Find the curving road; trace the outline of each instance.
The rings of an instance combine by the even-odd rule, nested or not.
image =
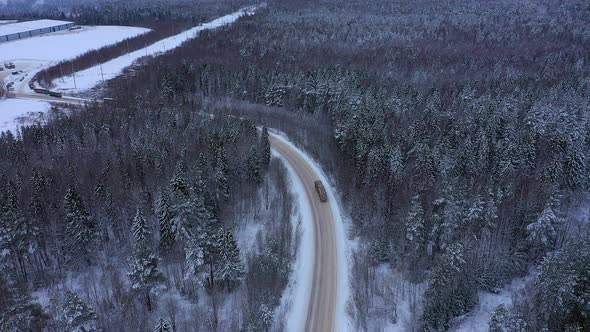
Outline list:
[[[270,134],[271,147],[289,163],[303,184],[309,204],[312,210],[314,229],[315,255],[313,263],[314,269],[311,292],[305,325],[305,331],[316,332],[335,332],[338,280],[338,254],[336,236],[335,218],[330,204],[321,202],[315,189],[314,182],[320,178],[308,161],[302,157],[301,152],[286,143],[276,135]]]
[[[291,166],[303,184],[309,204],[312,209],[315,254],[313,261],[313,277],[310,297],[308,301],[307,316],[304,330],[311,332],[334,332],[336,328],[337,291],[339,282],[338,271],[338,247],[336,237],[336,222],[332,207],[328,202],[321,202],[315,189],[314,182],[320,178],[310,163],[302,156],[302,152],[288,144],[277,135],[269,133],[269,138],[272,149],[284,158]],[[79,98],[66,97],[62,98],[55,98],[45,95],[17,93],[11,97],[20,98],[28,98],[81,105],[93,101]]]

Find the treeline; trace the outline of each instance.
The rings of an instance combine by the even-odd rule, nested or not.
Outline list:
[[[73,20],[80,24],[89,25],[101,25],[108,24],[129,25],[133,24],[150,27],[151,31],[141,35],[124,40],[119,43],[88,52],[73,59],[63,61],[36,74],[34,78],[43,87],[50,88],[53,81],[59,77],[68,76],[78,71],[84,70],[145,47],[157,41],[180,33],[185,30],[236,10],[239,5],[247,5],[246,1],[238,2],[222,1],[213,3],[206,2],[196,7],[185,2],[181,1],[171,3],[167,2],[164,9],[163,4],[146,3],[142,2],[100,2],[94,7],[79,7],[79,13],[68,13],[69,17],[61,18]],[[150,20],[141,15],[138,17],[126,15],[127,11],[139,11],[143,9],[160,14]],[[180,13],[186,15],[196,8],[198,8],[198,16],[188,17],[176,15]],[[100,13],[107,16],[104,20],[98,18]],[[80,3],[74,1],[73,8]],[[116,18],[118,21],[107,21]],[[28,15],[38,15],[32,12]],[[118,13],[119,10],[126,13]]]
[[[404,272],[408,280],[427,283],[421,327],[446,331],[456,318],[476,308],[478,290],[494,291],[534,267],[546,271],[534,281],[536,289],[524,303],[503,316],[505,325],[519,319],[531,330],[587,329],[589,314],[578,298],[589,291],[586,283],[570,282],[563,286],[557,267],[584,232],[567,208],[583,201],[588,188],[589,122],[588,75],[589,50],[588,8],[578,1],[494,2],[456,0],[451,2],[423,1],[419,5],[402,2],[306,2],[302,7],[286,2],[272,2],[268,10],[221,31],[209,32],[167,56],[155,60],[155,67],[168,66],[169,70],[140,74],[135,81],[147,80],[160,85],[161,92],[180,101],[195,95],[203,97],[232,97],[294,112],[303,118],[328,119],[342,159],[331,161],[318,157],[333,170],[354,222],[354,231],[369,243],[367,270],[382,263]],[[576,280],[588,278],[583,268],[567,272],[567,276]],[[370,316],[358,316],[359,329],[370,329]],[[177,70],[186,71],[187,84],[171,78]],[[314,136],[308,136],[299,143],[314,151]],[[587,255],[580,255],[580,264],[588,267]],[[568,300],[563,303],[562,290],[568,289]]]
[[[89,1],[83,0],[48,0],[43,2],[24,0],[26,1],[9,1],[4,4],[0,4],[1,11],[0,18],[5,19],[17,19],[21,20],[41,18],[48,18],[62,20],[71,20],[83,25],[130,25],[150,27],[166,22],[172,22],[193,25],[206,21],[214,17],[224,15],[254,2],[247,0],[223,0],[219,1],[199,0],[174,0],[170,1],[160,0],[136,0],[128,1],[106,0]]]
[[[129,53],[139,50],[160,40],[180,33],[184,30],[193,27],[186,24],[180,24],[169,22],[165,22],[152,27],[152,30],[140,35],[126,39],[118,43],[95,50],[90,51],[70,60],[66,60],[48,68],[44,69],[36,74],[33,80],[37,82],[43,87],[50,88],[53,81],[58,78],[72,75],[76,72],[84,70],[93,67]]]

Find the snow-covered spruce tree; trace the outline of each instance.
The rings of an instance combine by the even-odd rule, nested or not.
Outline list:
[[[245,165],[245,171],[247,180],[258,183],[262,181],[261,167],[261,163],[260,154],[257,147],[254,144],[249,150]]]
[[[469,274],[466,270],[467,267],[464,253],[465,249],[461,243],[454,243],[446,249],[445,253],[441,256],[432,272],[430,278],[429,287],[425,294],[424,323],[426,328],[433,328],[436,330],[445,330],[449,328],[451,319],[466,313],[477,303],[476,294]]]
[[[151,246],[150,232],[147,225],[145,218],[138,207],[132,226],[133,234],[135,241],[135,251],[134,258],[129,271],[128,276],[132,284],[132,289],[140,294],[144,297],[148,310],[150,311],[154,308],[153,297],[157,295],[164,287],[163,283],[165,279],[163,275],[158,269],[159,258],[153,252]]]
[[[555,214],[550,204],[548,204],[541,213],[537,220],[526,227],[527,235],[527,241],[531,246],[532,251],[538,254],[542,254],[555,248],[559,228],[564,222],[564,220]]]
[[[419,194],[412,198],[410,205],[410,209],[405,219],[405,229],[406,227],[405,237],[407,252],[413,256],[419,253],[423,248],[425,237],[424,238],[425,224],[425,216]]]
[[[530,328],[537,331],[547,328],[549,331],[586,330],[590,323],[590,228],[586,225],[575,237],[562,248],[549,253],[540,264],[538,278],[535,283],[534,296],[534,301],[537,314],[536,325]]]
[[[160,317],[157,324],[154,329],[153,332],[171,332],[173,331],[171,325],[169,321],[161,317]]]
[[[217,272],[217,278],[223,282],[230,292],[234,285],[238,284],[243,279],[244,273],[244,265],[240,256],[240,251],[231,231],[227,230],[222,227],[218,232],[218,237],[220,241],[220,265]]]
[[[0,267],[4,266],[15,275],[26,281],[28,276],[27,265],[27,261],[29,257],[37,248],[35,239],[39,236],[36,229],[21,213],[18,206],[18,200],[14,183],[9,182],[1,198],[0,205]]]
[[[518,316],[513,314],[503,305],[496,306],[496,308],[490,319],[489,324],[489,332],[527,332],[527,324],[523,319]]]
[[[271,149],[270,145],[268,128],[265,125],[262,129],[261,140],[261,160],[262,166],[266,168],[270,164],[271,154]]]
[[[185,175],[184,163],[181,161],[179,161],[176,166],[175,172],[170,182],[170,187],[172,194],[174,200],[179,199],[183,197],[187,197],[189,193],[189,187],[188,182]]]
[[[215,281],[214,277],[219,255],[219,240],[217,234],[217,221],[205,206],[204,197],[205,191],[195,188],[188,201],[179,213],[184,216],[181,220],[183,235],[187,242],[185,249],[185,257],[189,273],[199,279],[205,274],[208,287],[214,287]],[[197,184],[197,188],[205,184]]]
[[[224,149],[221,146],[217,154],[214,174],[215,188],[215,198],[219,206],[222,203],[227,201],[230,195],[227,170],[227,162]]]
[[[75,293],[70,291],[66,291],[59,304],[57,320],[59,321],[62,326],[64,331],[73,332],[91,332],[98,331],[97,326],[97,317],[94,309],[85,302]]]
[[[174,218],[172,213],[172,209],[169,203],[169,198],[167,193],[162,193],[158,199],[157,208],[157,212],[159,225],[160,237],[160,247],[163,249],[167,249],[172,247],[176,242],[178,231],[175,223],[174,222]]]
[[[70,187],[66,192],[64,200],[65,220],[66,227],[65,230],[66,239],[64,248],[68,263],[73,266],[91,265],[95,255],[96,243],[98,238],[97,229],[97,225],[95,220],[86,209],[80,196],[74,188]]]

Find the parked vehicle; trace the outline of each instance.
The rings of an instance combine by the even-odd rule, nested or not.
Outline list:
[[[5,64],[4,62],[4,66],[8,69],[14,69],[15,67],[14,63],[10,62],[6,62]]]
[[[47,94],[52,97],[61,98],[63,97],[63,94],[59,92],[50,91],[49,90]]]
[[[12,75],[19,75],[19,72],[18,71],[14,71],[13,73],[12,71]]]
[[[327,202],[328,199],[326,191],[321,181],[319,180],[314,182],[315,188],[318,194],[319,198],[321,202]]]

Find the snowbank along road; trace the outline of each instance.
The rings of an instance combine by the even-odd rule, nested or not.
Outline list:
[[[312,211],[314,229],[313,230],[315,246],[315,252],[313,264],[313,277],[305,327],[305,331],[336,331],[336,316],[338,296],[337,291],[340,282],[338,272],[338,253],[336,221],[331,205],[327,202],[321,202],[313,183],[321,177],[303,156],[295,149],[277,136],[270,134],[271,147],[289,163],[303,184],[306,195]]]

